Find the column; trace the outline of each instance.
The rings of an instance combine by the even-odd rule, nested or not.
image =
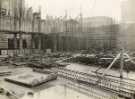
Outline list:
[[[20,54],[23,54],[23,41],[22,34],[19,34],[19,50]]]
[[[53,39],[53,46],[54,44],[53,48],[54,46],[53,51],[56,52],[57,50],[57,38],[56,34],[54,34]]]
[[[17,34],[14,34],[13,41],[14,39],[14,54],[16,57],[17,53]]]
[[[34,36],[36,35],[32,34],[31,35],[31,39],[30,52],[32,54],[34,52],[35,46]]]
[[[35,35],[31,34],[31,49],[35,49],[35,47],[34,36]]]
[[[38,49],[41,50],[42,48],[42,37],[39,33],[38,38]]]

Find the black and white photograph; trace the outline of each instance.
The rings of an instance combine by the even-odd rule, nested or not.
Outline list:
[[[135,0],[0,0],[0,99],[135,99],[135,6]]]

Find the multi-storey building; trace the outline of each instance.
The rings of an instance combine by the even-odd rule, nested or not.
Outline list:
[[[118,30],[118,25],[115,24],[114,20],[111,19],[113,18],[105,17],[96,17],[86,18],[80,17],[79,19],[75,19],[62,17],[57,17],[47,16],[46,19],[42,19],[41,16],[41,12],[33,12],[32,8],[25,8],[24,1],[19,0],[13,0],[15,2],[10,2],[11,0],[6,0],[2,0],[1,7],[3,9],[7,9],[5,14],[0,16],[0,30],[2,35],[1,36],[0,48],[1,50],[6,49],[6,50],[25,49],[51,49],[54,51],[70,51],[83,50],[94,49],[99,50],[97,49],[108,50],[114,48],[116,48],[116,37]],[[11,7],[7,6],[7,7],[4,5],[8,5],[9,3]]]

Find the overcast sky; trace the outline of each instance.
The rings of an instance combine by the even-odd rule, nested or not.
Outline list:
[[[120,0],[26,0],[26,4],[29,6],[32,6],[34,10],[37,10],[39,6],[40,5],[42,9],[42,13],[43,15],[41,16],[46,16],[46,14],[56,16],[64,16],[65,12],[66,9],[67,11],[69,16],[75,17],[79,15],[80,9],[82,9],[82,12],[84,17],[99,16],[109,16],[115,18],[116,20],[120,20],[121,14],[120,4]]]

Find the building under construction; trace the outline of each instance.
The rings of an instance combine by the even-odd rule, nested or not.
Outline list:
[[[84,18],[81,12],[77,19],[75,19],[69,18],[67,14],[62,18],[63,17],[58,17],[46,16],[46,20],[41,18],[41,13],[40,8],[38,12],[33,12],[32,8],[27,8],[26,9],[24,0],[1,0],[1,5],[0,22],[1,40],[2,40],[0,44],[1,52],[2,53],[12,53],[14,49],[15,50],[19,51],[20,50],[27,52],[31,52],[31,49],[36,49],[46,51],[46,49],[50,49],[53,51],[69,51],[67,52],[73,51],[86,50],[90,49],[97,50],[103,50],[103,51],[107,50],[116,49],[117,47],[117,36],[119,32],[119,26],[112,18],[106,17],[96,17]],[[93,45],[97,45],[93,47],[92,48]]]
[[[27,7],[24,0],[0,0],[0,65],[0,98],[5,99],[9,98],[14,99],[45,99],[43,98],[52,99],[55,97],[55,99],[119,99],[135,99],[135,63],[134,61],[135,57],[135,53],[125,50],[125,48],[134,49],[134,45],[129,47],[129,45],[134,43],[133,37],[134,24],[128,24],[128,22],[118,24],[118,22],[112,18],[106,16],[84,17],[81,11],[76,18],[72,18],[66,11],[64,17],[57,17],[46,15],[45,19],[42,18],[41,8],[38,9],[38,11],[33,11],[32,7]],[[125,35],[127,31],[130,31],[129,35]],[[126,39],[132,41],[128,42],[124,42]]]

